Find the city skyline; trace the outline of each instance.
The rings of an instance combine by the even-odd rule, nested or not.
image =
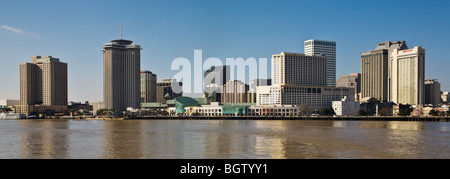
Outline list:
[[[0,20],[0,64],[0,75],[9,77],[3,80],[4,84],[0,88],[0,99],[19,99],[19,64],[34,55],[53,55],[63,59],[68,65],[69,101],[102,101],[103,97],[102,53],[101,48],[107,41],[120,38],[120,24],[124,24],[124,39],[129,39],[142,46],[141,70],[149,70],[158,75],[158,81],[172,77],[177,71],[169,71],[171,61],[179,57],[184,57],[192,60],[194,50],[203,49],[203,60],[210,57],[216,57],[220,59],[241,57],[245,59],[250,57],[270,59],[271,55],[283,52],[303,53],[304,40],[315,39],[333,41],[337,42],[336,77],[353,73],[360,73],[360,53],[373,50],[375,44],[387,41],[406,41],[410,47],[421,46],[427,49],[427,61],[425,69],[425,79],[437,79],[441,84],[442,91],[450,91],[450,80],[446,79],[446,67],[449,66],[450,46],[446,42],[450,41],[450,22],[441,20],[450,17],[450,13],[444,8],[450,5],[449,1],[433,1],[424,3],[420,1],[389,1],[390,5],[383,8],[387,14],[377,14],[378,8],[370,6],[379,6],[379,1],[345,1],[341,2],[327,1],[203,1],[141,1],[128,4],[117,1],[105,5],[102,1],[79,1],[75,2],[65,1],[44,1],[40,2],[6,1],[0,3],[2,8]],[[107,21],[109,13],[120,10],[123,16]],[[390,17],[393,12],[406,15],[406,18],[399,19]],[[393,25],[402,31],[385,31]],[[165,12],[163,7],[171,7],[169,12]],[[84,13],[74,13],[82,8]],[[52,11],[41,11],[47,7]],[[53,23],[56,28],[43,28],[50,27]]]

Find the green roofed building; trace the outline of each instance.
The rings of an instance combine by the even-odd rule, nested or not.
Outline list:
[[[247,109],[248,105],[223,105],[222,108],[222,115],[246,115],[247,113]]]
[[[184,96],[180,97],[175,98],[175,105],[176,109],[175,112],[178,113],[184,113],[186,112],[185,107],[192,106],[200,106],[200,103],[196,100],[192,98]]]

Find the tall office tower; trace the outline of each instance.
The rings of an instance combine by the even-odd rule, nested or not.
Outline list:
[[[178,83],[179,88],[180,87],[182,86],[182,82],[177,82],[176,79],[168,78],[167,79],[163,79],[161,82],[157,82],[156,97],[156,102],[165,103],[167,102],[167,99],[175,99],[175,98],[183,96],[182,93],[183,92],[177,93],[173,90],[173,88],[175,83]]]
[[[226,65],[224,66],[213,66],[208,69],[204,74],[204,96],[208,98],[210,98],[217,102],[221,102],[221,97],[223,85],[227,83],[230,79],[230,66]]]
[[[332,41],[327,41],[311,39],[304,42],[304,46],[305,50],[304,51],[306,55],[323,55],[327,57],[327,80],[326,82],[327,86],[335,86],[336,82],[336,42]]]
[[[106,109],[113,109],[124,110],[129,107],[135,108],[139,108],[141,99],[140,96],[140,55],[141,47],[138,45],[132,44],[133,41],[121,39],[119,40],[112,40],[111,43],[107,43],[103,48],[104,64],[104,95],[104,104]]]
[[[436,80],[438,79],[427,79],[429,80],[425,80],[425,104],[431,104],[434,106],[436,106],[440,104],[441,102],[441,98],[440,83]]]
[[[141,103],[157,102],[156,101],[156,91],[157,75],[152,73],[151,71],[141,71],[140,75],[141,95]]]
[[[39,56],[32,56],[32,63],[24,63],[20,64],[20,100],[21,105],[39,105],[46,106],[67,105],[68,99],[68,91],[67,68],[67,63],[60,62],[59,58],[54,58],[51,56],[47,56],[43,58]]]
[[[391,56],[392,70],[391,72],[392,74],[390,86],[391,90],[391,101],[395,103],[400,104],[423,105],[425,102],[424,98],[425,90],[424,86],[425,80],[425,49],[419,46],[413,47],[415,48],[405,50],[393,49]]]
[[[238,80],[230,80],[225,84],[223,88],[222,99],[222,103],[247,103],[247,93],[249,89],[249,85],[246,84]]]
[[[349,75],[344,75],[339,77],[336,83],[336,87],[354,88],[355,90],[355,100],[358,101],[359,101],[359,94],[361,91],[361,74],[359,73],[352,73]]]
[[[208,69],[204,74],[204,82],[205,86],[211,84],[223,85],[227,83],[230,79],[230,66],[226,65],[227,66],[213,66]]]
[[[311,56],[299,53],[291,53],[283,52],[280,54],[276,54],[272,56],[272,84],[289,84],[310,85],[314,85],[327,86],[327,57],[319,55]]]
[[[373,97],[381,101],[385,102],[390,101],[390,80],[391,72],[390,53],[395,49],[407,49],[405,41],[394,41],[392,42],[389,41],[385,42],[379,43],[376,49],[372,51],[366,52],[361,53],[361,98],[369,97]]]

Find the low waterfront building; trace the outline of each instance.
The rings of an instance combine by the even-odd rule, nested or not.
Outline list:
[[[54,113],[61,113],[67,110],[68,105],[55,105],[51,106],[41,105],[16,105],[15,108],[16,108],[16,112],[19,113],[24,114],[28,116],[33,115],[41,115],[52,116],[56,114]]]
[[[0,102],[0,106],[6,106],[11,107],[16,105],[20,105],[20,100],[15,100],[5,99],[1,99]]]
[[[323,86],[298,85],[288,84],[282,85],[276,84],[271,86],[261,86],[257,87],[257,101],[256,105],[260,106],[265,105],[291,105],[304,106],[304,114],[309,114],[314,111],[319,111],[324,108],[332,107],[332,101],[336,101],[340,100],[345,97],[352,101],[356,100],[355,99],[355,88],[342,88]]]
[[[68,104],[68,109],[71,110],[85,110],[92,111],[93,109],[93,105],[89,104],[89,102],[87,101],[83,102],[85,103],[80,102],[76,102],[70,101]]]
[[[334,111],[337,116],[348,115],[357,115],[360,108],[360,103],[355,101],[349,101],[345,96],[342,100],[338,101],[333,101],[332,103],[332,107]]]
[[[248,115],[253,116],[296,116],[300,115],[300,110],[299,106],[293,105],[266,105],[262,106],[252,106],[248,107]]]

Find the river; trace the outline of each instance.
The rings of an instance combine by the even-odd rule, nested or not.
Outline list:
[[[267,120],[257,121],[235,120],[147,120],[113,121],[91,120],[0,120],[0,158],[5,159],[146,159],[423,159],[450,159],[450,122],[411,122],[367,121],[273,121]]]

